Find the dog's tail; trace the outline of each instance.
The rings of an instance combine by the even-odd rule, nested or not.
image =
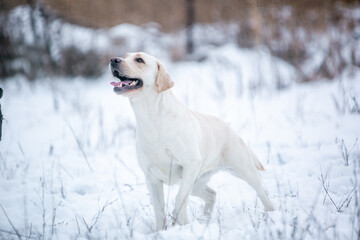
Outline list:
[[[264,167],[263,166],[260,161],[255,154],[251,149],[249,149],[250,155],[251,155],[257,169],[261,171],[265,171]]]

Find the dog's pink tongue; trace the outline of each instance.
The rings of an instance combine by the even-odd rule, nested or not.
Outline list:
[[[121,81],[119,82],[111,82],[111,85],[116,86],[114,87],[121,85],[122,84]]]
[[[132,83],[132,81],[122,81],[118,82],[111,82],[111,86],[112,85],[116,87],[120,85],[121,87],[121,84],[130,85],[128,84]]]
[[[125,84],[128,85],[132,83],[132,81],[121,81]]]

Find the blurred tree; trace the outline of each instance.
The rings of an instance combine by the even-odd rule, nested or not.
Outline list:
[[[198,35],[201,39],[201,44],[209,44],[220,45],[235,40],[240,47],[252,48],[258,45],[266,46],[273,55],[281,58],[295,66],[306,81],[311,81],[323,77],[331,79],[342,71],[347,64],[359,67],[360,63],[358,32],[359,20],[358,14],[353,10],[359,7],[359,0],[208,0],[181,0],[177,1],[157,0],[105,0],[101,1],[87,0],[0,0],[0,77],[9,76],[19,73],[31,77],[33,71],[42,69],[46,72],[49,68],[57,74],[74,75],[93,75],[93,73],[101,73],[101,65],[94,66],[92,62],[86,63],[77,59],[98,59],[102,57],[96,50],[87,52],[84,56],[75,46],[56,46],[58,50],[53,50],[57,41],[55,36],[62,38],[61,31],[54,30],[53,18],[62,19],[72,23],[95,28],[105,28],[124,23],[140,25],[151,22],[159,23],[162,32],[185,30],[185,46],[178,50],[173,46],[175,59],[183,59],[185,50],[190,55],[196,46],[194,24],[208,24],[216,23],[215,26],[220,26],[223,36],[215,36],[210,34]],[[31,6],[32,13],[28,20],[30,24],[27,33],[34,36],[36,44],[25,43],[20,33],[20,37],[14,41],[12,32],[20,26],[14,21],[6,21],[6,15],[11,8],[24,4]],[[308,61],[314,58],[312,48],[308,46],[320,41],[316,37],[328,34],[332,37],[329,46],[324,45],[324,57],[322,66],[315,66],[309,71],[305,65]],[[345,57],[349,48],[351,52],[351,58]],[[50,29],[42,33],[41,29]]]
[[[191,54],[192,53],[194,49],[193,30],[193,26],[195,19],[195,12],[194,1],[196,0],[186,0],[186,38],[187,36],[186,43],[186,50],[188,54]]]
[[[101,61],[100,56],[95,50],[87,51],[82,51],[74,46],[63,47],[61,40],[61,24],[55,24],[60,20],[53,10],[47,5],[43,4],[43,0],[25,0],[25,6],[22,10],[29,15],[26,17],[18,16],[10,18],[10,13],[7,11],[1,11],[0,16],[0,80],[4,80],[8,77],[17,74],[23,74],[29,80],[34,80],[38,77],[46,75],[50,76],[54,74],[71,76],[78,75],[89,77],[95,77],[100,75],[103,70],[103,66],[95,63]],[[6,4],[0,0],[0,7],[7,8]],[[22,29],[22,31],[14,31],[15,28]],[[23,26],[29,26],[25,32]]]
[[[7,14],[3,14],[0,19],[0,77],[5,77],[14,74],[14,70],[10,67],[11,63],[15,58],[15,54],[14,50],[13,45],[5,29],[5,24],[7,21]]]
[[[251,4],[250,18],[252,19],[253,23],[253,38],[252,36],[255,45],[260,45],[261,43],[261,33],[262,29],[261,18],[260,14],[257,0],[251,0],[250,6]]]
[[[3,117],[1,109],[1,103],[0,105],[0,140],[1,142],[2,134],[2,123]],[[0,100],[2,98],[3,94],[3,90],[4,89],[0,88]]]

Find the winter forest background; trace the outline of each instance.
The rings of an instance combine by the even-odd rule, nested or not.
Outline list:
[[[79,0],[0,0],[0,86],[4,91],[0,102],[3,115],[2,136],[0,143],[0,239],[360,239],[360,142],[360,1],[308,0],[182,0],[176,1],[154,0],[145,1],[107,0],[101,1]],[[212,178],[210,184],[218,193],[215,209],[211,219],[206,219],[202,213],[204,203],[195,197],[190,198],[189,214],[192,224],[172,227],[166,231],[154,232],[154,215],[142,172],[137,163],[135,151],[135,120],[127,99],[114,94],[110,83],[112,79],[107,67],[110,58],[134,51],[143,51],[155,56],[163,62],[175,82],[174,93],[182,102],[195,111],[218,116],[228,123],[258,155],[267,170],[260,175],[277,210],[268,214],[264,211],[253,190],[242,181],[226,173],[219,173]],[[171,215],[178,186],[165,186],[166,213]]]

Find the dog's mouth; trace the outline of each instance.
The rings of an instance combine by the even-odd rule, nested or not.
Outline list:
[[[113,76],[120,80],[119,82],[111,82],[111,85],[114,86],[114,91],[117,93],[123,93],[128,91],[137,89],[142,87],[143,83],[143,82],[141,79],[137,78],[132,78],[122,75],[118,70],[114,69],[112,72]]]

